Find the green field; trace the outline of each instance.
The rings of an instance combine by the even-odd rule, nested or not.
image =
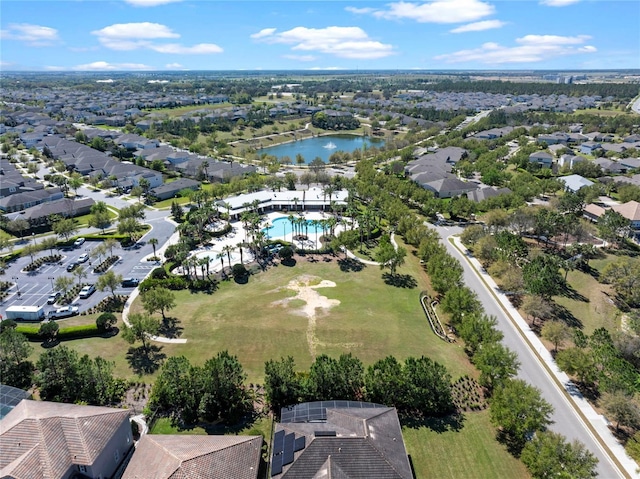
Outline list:
[[[248,375],[247,382],[262,383],[265,360],[292,355],[299,370],[308,369],[315,355],[324,353],[334,356],[350,351],[368,365],[388,355],[403,359],[409,356],[425,355],[446,365],[454,379],[465,374],[477,377],[477,372],[469,362],[460,344],[448,344],[437,338],[428,326],[418,300],[420,291],[427,288],[427,278],[415,257],[408,255],[407,262],[398,272],[404,280],[403,287],[385,284],[382,271],[377,266],[365,266],[359,271],[342,271],[337,260],[310,262],[301,259],[294,267],[278,265],[251,277],[245,286],[227,280],[211,295],[181,291],[176,294],[179,306],[169,312],[168,316],[177,318],[187,344],[156,344],[164,356],[184,355],[199,365],[225,348],[238,357]],[[495,439],[495,429],[489,424],[487,412],[466,413],[459,430],[444,428],[436,422],[404,427],[404,438],[418,478],[430,477],[529,478],[523,465],[509,454]],[[131,369],[126,353],[132,347],[117,336],[112,338],[93,338],[63,343],[81,354],[99,355],[115,362],[117,375],[152,383],[155,374],[138,376]],[[251,435],[269,428],[262,419],[239,432]],[[289,284],[325,285],[321,281],[336,283],[334,287],[302,288],[297,291],[287,288]],[[153,433],[167,433],[175,431],[166,420],[158,420]],[[93,316],[70,319],[67,324],[95,321]],[[315,303],[327,306],[303,313],[303,308]],[[196,428],[182,433],[203,434],[205,429]],[[33,359],[45,350],[36,344]],[[132,310],[142,308],[137,300]]]

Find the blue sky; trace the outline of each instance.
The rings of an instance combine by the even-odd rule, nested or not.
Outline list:
[[[58,71],[181,70],[445,69],[516,70],[539,69],[607,69],[640,68],[640,3],[636,0],[613,1],[581,0],[436,0],[413,2],[404,0],[387,2],[360,0],[311,1],[113,0],[3,0],[0,4],[0,58],[2,70]]]

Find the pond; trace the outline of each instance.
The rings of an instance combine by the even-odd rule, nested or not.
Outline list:
[[[384,140],[379,138],[365,137],[353,135],[328,135],[319,137],[311,138],[265,148],[257,152],[260,154],[264,153],[280,158],[284,156],[289,156],[294,165],[296,161],[295,158],[298,153],[303,156],[307,164],[317,157],[321,158],[325,163],[329,163],[329,157],[336,151],[352,152],[358,149],[367,148],[372,146],[379,147],[384,146]]]

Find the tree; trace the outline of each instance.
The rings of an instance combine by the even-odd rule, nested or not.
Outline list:
[[[445,312],[449,313],[451,324],[455,327],[459,327],[463,319],[466,315],[482,311],[482,306],[476,295],[472,290],[465,286],[455,286],[446,292],[440,303]]]
[[[337,360],[324,354],[317,357],[311,366],[309,372],[305,385],[306,395],[309,400],[328,400],[335,399],[354,400],[358,398],[361,392],[363,384],[363,373],[364,369],[360,360],[354,357],[350,354],[344,354]]]
[[[85,279],[88,275],[87,271],[86,270],[83,266],[77,266],[74,270],[73,268],[72,274],[77,277],[78,283],[79,286],[83,280],[81,279]]]
[[[109,331],[117,322],[117,317],[113,313],[109,312],[105,312],[101,314],[96,318],[96,326],[99,331]]]
[[[591,351],[583,348],[576,347],[574,348],[568,348],[558,352],[555,358],[556,362],[560,368],[568,374],[576,376],[580,382],[587,386],[591,385],[597,380],[597,372],[595,360]]]
[[[122,337],[130,344],[133,344],[137,341],[141,341],[145,350],[148,351],[148,337],[157,334],[160,328],[160,321],[157,319],[145,314],[135,313],[129,316],[128,320],[131,325],[124,325]]]
[[[132,241],[136,234],[140,229],[141,225],[136,218],[131,217],[129,218],[120,218],[118,225],[117,230],[119,234],[125,234],[129,236]]]
[[[66,276],[60,276],[55,279],[54,284],[54,289],[60,291],[64,297],[69,290],[74,282],[73,278]]]
[[[582,443],[575,441],[569,444],[562,435],[549,431],[537,432],[535,436],[522,450],[521,459],[534,479],[547,479],[553,477],[571,479],[590,479],[597,476],[596,467],[598,460],[586,449]]]
[[[39,329],[38,334],[44,338],[44,343],[51,343],[54,341],[59,329],[59,325],[54,321],[45,321],[47,322],[42,322]]]
[[[569,339],[570,334],[570,330],[568,326],[564,323],[560,321],[548,321],[543,325],[541,333],[543,338],[550,342],[554,344],[554,352],[557,352],[559,345],[563,344],[565,340]]]
[[[463,269],[459,262],[454,258],[445,252],[441,252],[434,255],[427,263],[427,273],[429,274],[433,287],[438,293],[443,294],[452,288],[461,285]]]
[[[506,381],[516,375],[519,365],[516,353],[499,343],[491,343],[489,344],[484,344],[478,350],[473,358],[474,362],[481,373],[479,379],[479,383],[491,390],[501,385]]]
[[[408,357],[405,361],[403,368],[403,373],[406,386],[405,397],[405,407],[409,410],[428,416],[437,415],[444,415],[449,413],[454,409],[451,393],[451,377],[446,368],[437,362],[423,356],[419,358]]]
[[[174,200],[171,204],[171,214],[175,220],[175,221],[180,222],[182,221],[184,215],[184,211],[181,205],[175,201]]]
[[[406,403],[405,396],[406,386],[402,366],[394,356],[388,356],[368,367],[364,377],[365,388],[367,395],[367,400],[381,404],[401,406]]]
[[[201,380],[202,370],[191,365],[188,359],[183,356],[171,356],[165,362],[153,386],[150,396],[148,405],[150,409],[169,413],[174,423],[194,424],[198,421],[198,408],[201,396]]]
[[[244,385],[246,377],[242,366],[236,356],[231,356],[226,350],[221,352],[215,357],[206,361],[202,369],[202,391],[200,397],[199,413],[205,421],[215,421],[221,419],[230,424],[235,424],[252,406],[251,397]]]
[[[265,380],[264,384],[266,397],[272,409],[278,416],[282,407],[298,403],[302,393],[302,384],[299,376],[295,370],[295,363],[293,357],[289,356],[287,358],[281,357],[279,361],[270,360],[265,363]]]
[[[2,378],[2,383],[18,388],[27,389],[31,387],[34,367],[33,363],[27,360],[33,349],[29,344],[27,338],[12,327],[3,327],[0,337],[0,378]]]
[[[541,296],[547,300],[552,296],[558,294],[564,282],[559,270],[557,263],[554,257],[545,254],[541,254],[524,265],[522,269],[523,273],[523,279],[526,290],[531,294]]]
[[[91,214],[88,222],[90,226],[101,229],[104,235],[105,230],[111,223],[111,218],[107,206],[105,202],[100,201],[91,206],[90,212]]]
[[[281,260],[285,262],[290,261],[293,256],[294,253],[292,248],[288,246],[284,246],[278,253]]]
[[[603,268],[601,276],[602,280],[611,284],[618,295],[626,302],[633,307],[640,305],[640,261],[634,261],[624,258],[620,258],[610,263]]]
[[[21,253],[23,257],[25,256],[29,256],[31,260],[32,264],[34,262],[34,258],[36,254],[42,250],[42,248],[41,244],[28,244],[23,248]]]
[[[532,317],[532,321],[531,325],[535,326],[536,319],[547,320],[553,315],[553,308],[549,300],[541,296],[528,295],[525,299],[522,305],[522,309],[527,315]]]
[[[543,399],[540,391],[522,380],[507,380],[503,385],[495,390],[490,403],[490,414],[491,422],[502,430],[512,451],[517,453],[521,451],[530,435],[542,430],[551,423],[550,417],[553,412],[553,407]]]
[[[479,349],[493,343],[499,343],[503,337],[503,333],[496,328],[497,320],[494,316],[483,315],[478,312],[474,312],[464,316],[459,329],[459,335],[464,340],[466,351],[473,357]]]
[[[157,311],[161,312],[163,321],[166,321],[165,312],[171,310],[176,306],[175,295],[171,290],[163,287],[155,287],[142,293],[142,301],[144,309],[150,314],[152,314]]]
[[[6,224],[6,228],[13,233],[18,233],[21,239],[23,237],[24,231],[28,229],[30,226],[28,221],[22,218],[17,218],[10,221]]]
[[[149,244],[152,245],[153,251],[153,256],[155,259],[156,255],[156,247],[158,243],[158,239],[154,237],[149,239]]]
[[[83,182],[82,177],[79,173],[75,172],[73,172],[68,182],[70,188],[74,190],[74,197],[77,197],[77,190],[82,186]]]
[[[52,228],[55,234],[64,239],[64,241],[69,241],[69,238],[76,233],[77,229],[75,222],[72,218],[63,218],[53,223]]]
[[[610,418],[616,423],[616,430],[619,431],[620,425],[634,429],[640,428],[640,408],[634,401],[633,396],[628,394],[623,391],[616,391],[612,392],[605,392],[602,396],[602,405]]]
[[[598,219],[597,226],[600,235],[605,241],[614,242],[619,242],[624,235],[629,231],[630,221],[614,210],[609,209]]]
[[[40,246],[42,250],[49,250],[51,256],[55,255],[54,254],[53,251],[57,246],[57,241],[55,237],[47,237],[43,239],[42,239],[40,243]]]
[[[96,285],[98,290],[103,291],[109,289],[114,299],[116,298],[115,291],[119,286],[122,282],[123,278],[121,274],[117,274],[112,270],[108,270],[107,272],[99,277]]]

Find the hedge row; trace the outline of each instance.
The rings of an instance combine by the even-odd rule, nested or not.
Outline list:
[[[57,339],[61,341],[91,337],[102,336],[104,333],[97,328],[96,324],[90,324],[86,325],[72,326],[60,328],[56,336]],[[42,342],[43,338],[39,334],[40,326],[17,325],[16,331],[26,336],[29,341]]]

